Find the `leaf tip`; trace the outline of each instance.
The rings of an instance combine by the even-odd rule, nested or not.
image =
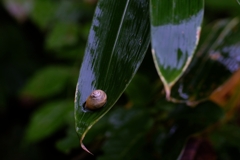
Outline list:
[[[94,154],[89,151],[82,142],[82,140],[80,140],[81,148],[85,151],[94,156]]]

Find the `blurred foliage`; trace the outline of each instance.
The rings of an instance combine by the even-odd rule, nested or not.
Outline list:
[[[70,111],[72,111],[72,102],[71,100],[67,100],[65,101],[49,102],[45,105],[43,106],[32,115],[31,121],[26,131],[26,142],[30,142],[32,143],[40,140],[50,135],[61,127],[67,122],[68,122],[69,114],[74,114]]]
[[[89,131],[84,142],[96,156],[89,155],[80,149],[78,137],[74,130],[73,107],[75,87],[93,13],[97,0],[70,1],[62,0],[5,0],[0,2],[0,81],[0,122],[2,127],[0,139],[0,157],[7,160],[12,159],[36,160],[47,159],[127,159],[157,159],[172,160],[177,158],[189,137],[193,135],[201,135],[210,140],[218,158],[222,160],[231,159],[236,160],[240,155],[240,142],[238,109],[234,109],[232,116],[228,121],[224,121],[226,114],[226,110],[209,101],[202,103],[192,109],[184,104],[175,104],[164,100],[163,87],[158,77],[153,64],[151,54],[147,54],[138,72],[129,86],[114,108]],[[206,11],[203,27],[202,38],[209,32],[209,23],[224,18],[232,18],[240,14],[240,7],[235,0],[226,1],[207,0],[205,5]]]

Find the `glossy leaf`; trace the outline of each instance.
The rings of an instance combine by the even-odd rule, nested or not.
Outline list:
[[[218,87],[224,83],[228,78],[240,68],[240,42],[239,44],[240,36],[240,28],[239,19],[235,18],[231,22],[227,23],[229,21],[221,21],[216,24],[213,28],[209,36],[203,45],[202,45],[197,53],[196,57],[193,61],[188,70],[181,78],[172,89],[171,97],[178,100],[185,101],[189,104],[192,105],[208,98],[211,93]]]
[[[170,92],[171,88],[183,73],[186,69],[190,62],[193,56],[196,47],[198,43],[203,15],[204,0],[185,0],[181,1],[173,0],[151,0],[150,8],[151,18],[151,34],[152,52],[155,65],[159,75],[164,84],[167,98],[171,97],[170,96]]]
[[[147,0],[125,0],[121,1],[103,0],[99,0],[96,9],[89,35],[84,57],[80,72],[79,78],[76,90],[75,105],[75,119],[76,131],[80,137],[80,141],[82,148],[88,151],[85,147],[82,142],[87,132],[92,126],[95,123],[111,109],[123,92],[136,72],[143,59],[150,42],[149,10],[149,4]],[[100,89],[106,92],[108,98],[106,103],[102,109],[95,111],[89,111],[84,108],[83,104],[92,91],[98,89]]]

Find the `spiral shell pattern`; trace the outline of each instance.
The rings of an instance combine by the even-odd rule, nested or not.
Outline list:
[[[87,99],[85,104],[85,108],[91,110],[95,110],[100,108],[103,107],[107,100],[107,96],[105,92],[101,90],[94,90]]]

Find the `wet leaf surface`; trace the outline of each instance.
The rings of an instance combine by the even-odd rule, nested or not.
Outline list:
[[[210,95],[215,89],[223,84],[229,77],[239,69],[240,65],[240,45],[239,41],[240,33],[240,29],[239,20],[236,18],[229,22],[225,21],[218,22],[212,29],[212,31],[207,39],[200,48],[196,55],[196,56],[186,72],[180,79],[172,89],[171,97],[175,100],[186,101],[190,105],[194,105],[198,102],[207,99]]]
[[[83,148],[87,150],[83,145],[82,141],[87,132],[92,126],[95,123],[111,109],[126,88],[136,72],[143,59],[150,41],[149,28],[149,5],[147,0],[126,0],[122,1],[100,0],[96,8],[95,13],[90,31],[83,62],[80,71],[80,73],[76,90],[75,105],[75,118],[76,130],[80,138],[80,142]],[[95,111],[89,111],[84,109],[83,105],[92,91],[98,89],[100,89],[106,92],[107,96],[107,102],[102,109]]]
[[[169,98],[171,88],[183,73],[186,69],[190,62],[193,56],[194,52],[199,40],[199,38],[203,16],[203,9],[204,5],[203,0],[197,0],[193,1],[189,0],[180,1],[172,0],[151,0],[150,8],[151,22],[151,36],[152,52],[155,65],[159,75],[164,84],[167,98]]]

